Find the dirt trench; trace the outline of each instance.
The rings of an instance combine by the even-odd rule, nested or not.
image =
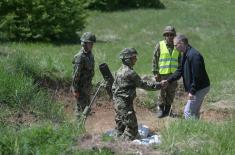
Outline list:
[[[113,106],[113,102],[106,97],[102,95],[98,96],[92,108],[91,115],[87,119],[85,126],[87,133],[81,137],[77,139],[76,145],[80,149],[90,149],[95,150],[106,149],[111,150],[115,154],[128,154],[164,155],[165,153],[157,149],[155,149],[151,146],[139,145],[134,144],[130,142],[120,141],[108,141],[104,142],[101,135],[115,128],[115,123],[114,119],[115,113]],[[138,124],[143,124],[148,126],[152,132],[159,134],[163,130],[167,128],[173,121],[177,121],[179,119],[183,119],[182,113],[184,105],[177,104],[179,105],[174,104],[173,111],[177,113],[178,117],[174,118],[170,117],[166,117],[161,119],[157,118],[157,114],[151,110],[147,108],[135,103],[134,106],[137,116]],[[211,104],[210,106],[203,106],[201,110],[201,120],[209,122],[215,122],[217,123],[222,122],[233,117],[231,111],[235,109],[235,104],[225,101],[222,101]],[[63,92],[57,97],[65,103],[65,112],[70,119],[75,119],[75,112],[74,114],[75,106],[75,101],[72,95],[64,94]],[[186,96],[179,97],[178,95],[175,99],[175,102],[180,103],[186,103]],[[137,102],[142,99],[145,95],[144,91],[139,91],[143,93],[135,102]]]
[[[114,119],[115,113],[113,106],[113,101],[109,100],[107,96],[102,95],[97,97],[95,103],[92,107],[91,115],[87,119],[85,127],[87,132],[94,134],[99,134],[104,133],[110,130],[114,129],[115,125]],[[159,132],[165,128],[169,125],[171,121],[174,121],[178,119],[183,119],[183,112],[184,104],[187,100],[185,96],[181,97],[177,96],[175,99],[176,104],[173,105],[173,111],[177,114],[177,118],[167,117],[161,119],[157,118],[157,112],[149,109],[138,104],[134,103],[134,110],[135,108],[138,124],[143,124],[149,127],[151,131],[155,132]],[[235,109],[235,103],[230,102],[226,101],[220,101],[207,105],[203,105],[201,109],[201,120],[209,122],[220,122],[231,119],[233,115],[232,111]],[[72,95],[72,94],[68,92],[67,93],[63,92],[58,92],[56,96],[57,100],[59,100],[64,103],[65,107],[65,114],[71,119],[75,119],[75,100]],[[143,94],[138,96],[135,101],[137,102],[145,97],[146,94],[141,90],[139,93],[143,92]]]
[[[91,111],[91,115],[87,119],[85,126],[86,132],[84,135],[77,139],[76,144],[78,149],[91,149],[95,150],[106,149],[112,150],[116,154],[127,154],[125,153],[134,154],[165,154],[157,150],[150,146],[140,145],[133,144],[129,142],[117,141],[112,141],[104,142],[101,135],[115,128],[115,123],[114,119],[115,113],[113,106],[113,102],[104,94],[100,94],[96,99]],[[150,128],[151,132],[154,132],[158,134],[169,126],[173,121],[177,121],[179,119],[183,119],[182,115],[184,104],[186,101],[186,97],[182,92],[178,93],[175,99],[173,107],[173,111],[177,113],[179,116],[174,118],[170,117],[166,117],[161,119],[157,118],[157,114],[154,111],[142,106],[138,102],[142,100],[147,97],[146,92],[142,90],[140,90],[135,101],[134,106],[136,113],[138,124],[142,124],[146,125]],[[210,104],[203,104],[201,111],[201,120],[211,122],[219,123],[233,118],[233,112],[235,109],[235,103],[230,102],[226,101],[221,101]],[[75,106],[76,108],[75,100],[71,92],[67,89],[62,89],[53,92],[53,95],[56,100],[63,104],[65,114],[69,120],[75,120]],[[29,124],[37,121],[37,117],[35,117],[33,113],[27,112],[29,113],[17,113],[11,117],[7,120],[13,123],[25,124]]]

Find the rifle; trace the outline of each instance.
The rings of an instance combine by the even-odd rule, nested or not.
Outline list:
[[[79,121],[81,124],[79,124],[84,126],[86,119],[88,116],[91,110],[91,106],[92,106],[98,94],[98,93],[103,85],[104,85],[104,82],[100,82],[102,83],[99,83],[99,85],[91,101],[89,105],[85,107],[84,111],[82,113],[81,118],[80,116]]]

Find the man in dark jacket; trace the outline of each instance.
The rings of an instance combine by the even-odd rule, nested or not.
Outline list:
[[[187,119],[193,117],[199,119],[200,115],[200,108],[205,96],[209,91],[210,87],[210,83],[208,75],[206,71],[203,56],[195,49],[189,45],[188,40],[184,35],[177,35],[174,39],[174,45],[176,49],[182,53],[181,65],[180,66],[172,76],[171,76],[166,80],[164,81],[166,85],[167,85],[172,82],[179,79],[182,75],[185,89],[188,93],[188,100],[184,110],[184,115],[186,120]]]

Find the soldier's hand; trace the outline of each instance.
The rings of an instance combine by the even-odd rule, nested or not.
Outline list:
[[[160,82],[163,89],[166,89],[169,84],[170,83],[166,80],[163,80]]]
[[[156,74],[155,76],[155,80],[158,82],[162,81],[161,80],[161,75],[160,74]]]
[[[73,92],[74,97],[79,98],[80,95],[79,92]]]

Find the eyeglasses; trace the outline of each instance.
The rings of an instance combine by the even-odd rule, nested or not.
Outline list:
[[[169,37],[173,37],[175,35],[171,33],[167,33],[163,36]]]

